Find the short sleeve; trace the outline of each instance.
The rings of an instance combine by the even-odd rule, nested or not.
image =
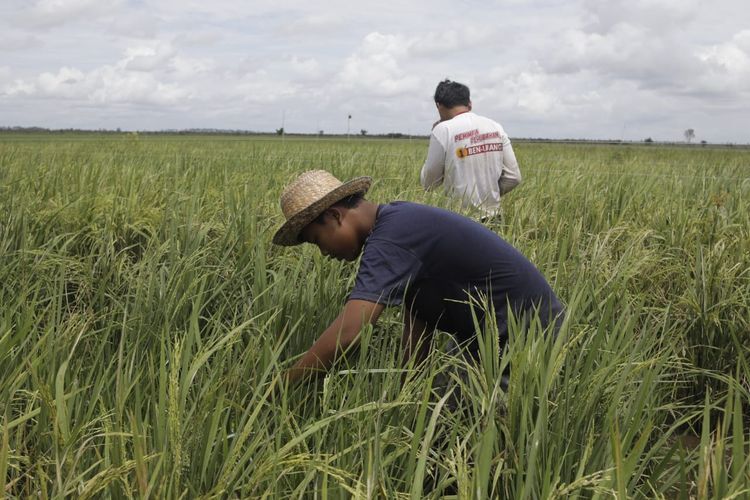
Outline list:
[[[420,173],[420,182],[423,187],[428,190],[441,184],[443,180],[445,168],[445,149],[433,133],[430,139],[427,158]]]
[[[410,281],[414,281],[420,272],[422,264],[419,258],[412,252],[388,241],[382,240],[376,240],[367,242],[362,256],[354,287],[348,299],[365,300],[389,306],[396,306],[402,303],[406,288]]]

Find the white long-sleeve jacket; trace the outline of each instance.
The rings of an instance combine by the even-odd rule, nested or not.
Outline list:
[[[474,206],[487,215],[493,215],[500,210],[500,198],[521,183],[520,170],[509,139],[501,125],[490,119],[471,112],[465,112],[436,125],[432,132],[426,161],[421,170],[420,181],[424,189],[431,189],[443,184],[446,193],[462,200],[464,206]]]

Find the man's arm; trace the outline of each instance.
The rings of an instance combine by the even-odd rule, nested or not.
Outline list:
[[[503,168],[499,182],[500,194],[504,195],[509,192],[521,183],[522,180],[519,166],[512,147],[510,140],[506,134],[503,141]]]
[[[428,190],[438,186],[443,182],[445,163],[445,150],[434,134],[431,134],[427,157],[426,161],[422,168],[420,176],[420,182],[423,187]]]
[[[348,300],[340,314],[326,329],[312,346],[293,367],[286,372],[288,382],[295,382],[313,373],[328,370],[339,354],[345,351],[359,340],[359,335],[363,326],[367,324],[375,324],[378,318],[384,309],[384,305],[362,300]]]

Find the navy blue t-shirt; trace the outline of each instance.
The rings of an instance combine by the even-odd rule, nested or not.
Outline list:
[[[349,298],[365,300],[390,306],[401,304],[412,291],[424,290],[422,304],[424,309],[438,309],[427,313],[453,315],[453,324],[472,325],[471,309],[453,307],[472,298],[491,297],[500,330],[506,330],[507,312],[509,305],[515,316],[536,308],[544,324],[561,313],[563,308],[549,285],[537,268],[516,249],[483,225],[451,211],[408,202],[393,202],[379,207],[372,232],[366,241],[354,287]],[[458,325],[448,330],[461,330]],[[447,313],[441,310],[447,306]]]

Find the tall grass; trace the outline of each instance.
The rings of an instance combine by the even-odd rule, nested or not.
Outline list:
[[[504,218],[492,228],[526,254],[546,275],[569,310],[562,332],[554,340],[535,326],[524,332],[515,327],[501,358],[488,324],[482,364],[470,367],[459,357],[437,350],[424,367],[400,367],[400,312],[390,310],[376,328],[365,331],[360,347],[325,376],[296,387],[283,387],[279,375],[336,315],[351,286],[355,266],[327,261],[309,246],[281,250],[269,242],[280,221],[277,198],[284,184],[302,170],[323,167],[343,179],[368,173],[376,178],[369,197],[379,202],[406,199],[456,208],[439,193],[424,193],[417,182],[426,144],[420,141],[255,140],[211,138],[70,137],[18,139],[7,135],[0,143],[0,494],[11,497],[397,497],[622,498],[739,498],[750,495],[750,157],[746,151],[517,144],[525,183],[504,200]],[[506,391],[497,376],[508,363],[513,367]],[[448,392],[437,388],[445,377],[453,381]]]

